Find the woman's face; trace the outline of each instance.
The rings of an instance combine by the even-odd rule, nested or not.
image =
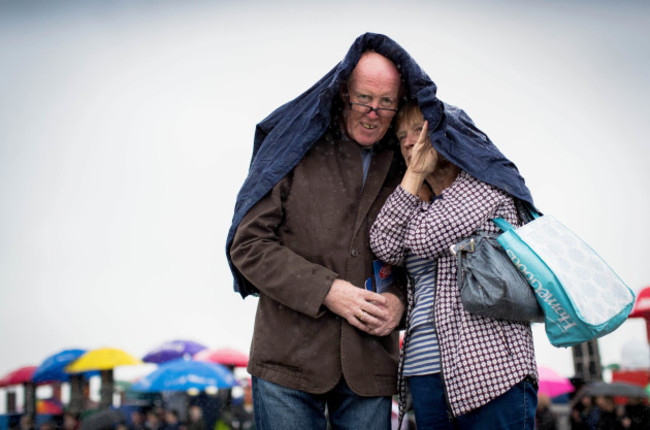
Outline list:
[[[424,122],[423,116],[419,110],[410,113],[407,117],[400,120],[397,128],[396,135],[400,144],[400,149],[407,166],[409,165],[412,153],[413,146],[415,145],[422,130]]]

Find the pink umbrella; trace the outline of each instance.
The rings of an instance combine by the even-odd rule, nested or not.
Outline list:
[[[555,397],[560,395],[569,393],[574,391],[574,387],[568,378],[562,376],[552,369],[544,366],[538,366],[539,384],[539,394],[545,394],[550,397]]]
[[[220,349],[210,350],[206,349],[198,352],[193,356],[194,360],[211,362],[234,367],[246,367],[249,359],[248,355],[234,349],[228,348],[222,348]]]

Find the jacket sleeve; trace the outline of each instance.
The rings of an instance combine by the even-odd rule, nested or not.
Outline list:
[[[420,202],[417,197],[407,192],[399,185],[393,193],[389,196],[372,226],[370,232],[370,245],[373,252],[378,258],[387,263],[399,266],[403,265],[406,257],[406,248],[405,241],[409,219],[411,219],[418,209]]]
[[[249,210],[238,227],[234,237],[230,253],[233,264],[242,275],[262,293],[283,305],[302,313],[315,318],[323,314],[322,302],[329,291],[332,283],[339,275],[324,266],[312,263],[282,244],[277,234],[278,230],[284,219],[283,198],[289,191],[291,180],[288,176],[274,186],[272,190]]]
[[[493,217],[499,208],[511,201],[506,193],[490,185],[476,179],[462,172],[453,184],[442,193],[441,197],[434,200],[426,211],[417,212],[409,221],[405,242],[406,246],[421,257],[435,259],[448,252],[452,245],[474,233],[478,229],[489,225],[489,219]]]

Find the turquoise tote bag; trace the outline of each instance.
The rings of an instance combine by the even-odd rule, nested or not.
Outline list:
[[[545,316],[545,330],[552,345],[560,347],[569,347],[611,333],[626,320],[634,304],[635,296],[631,290],[598,254],[577,235],[552,216],[538,214],[531,211],[532,221],[516,229],[502,218],[494,219],[495,224],[504,232],[496,239],[503,247],[513,263],[524,275],[533,289]]]

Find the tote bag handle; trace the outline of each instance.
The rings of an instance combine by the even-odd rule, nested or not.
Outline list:
[[[504,232],[517,230],[517,229],[504,219],[500,217],[496,218],[493,218],[492,221]],[[536,219],[540,217],[540,214],[534,210],[530,208],[528,210],[530,214],[533,219]]]

